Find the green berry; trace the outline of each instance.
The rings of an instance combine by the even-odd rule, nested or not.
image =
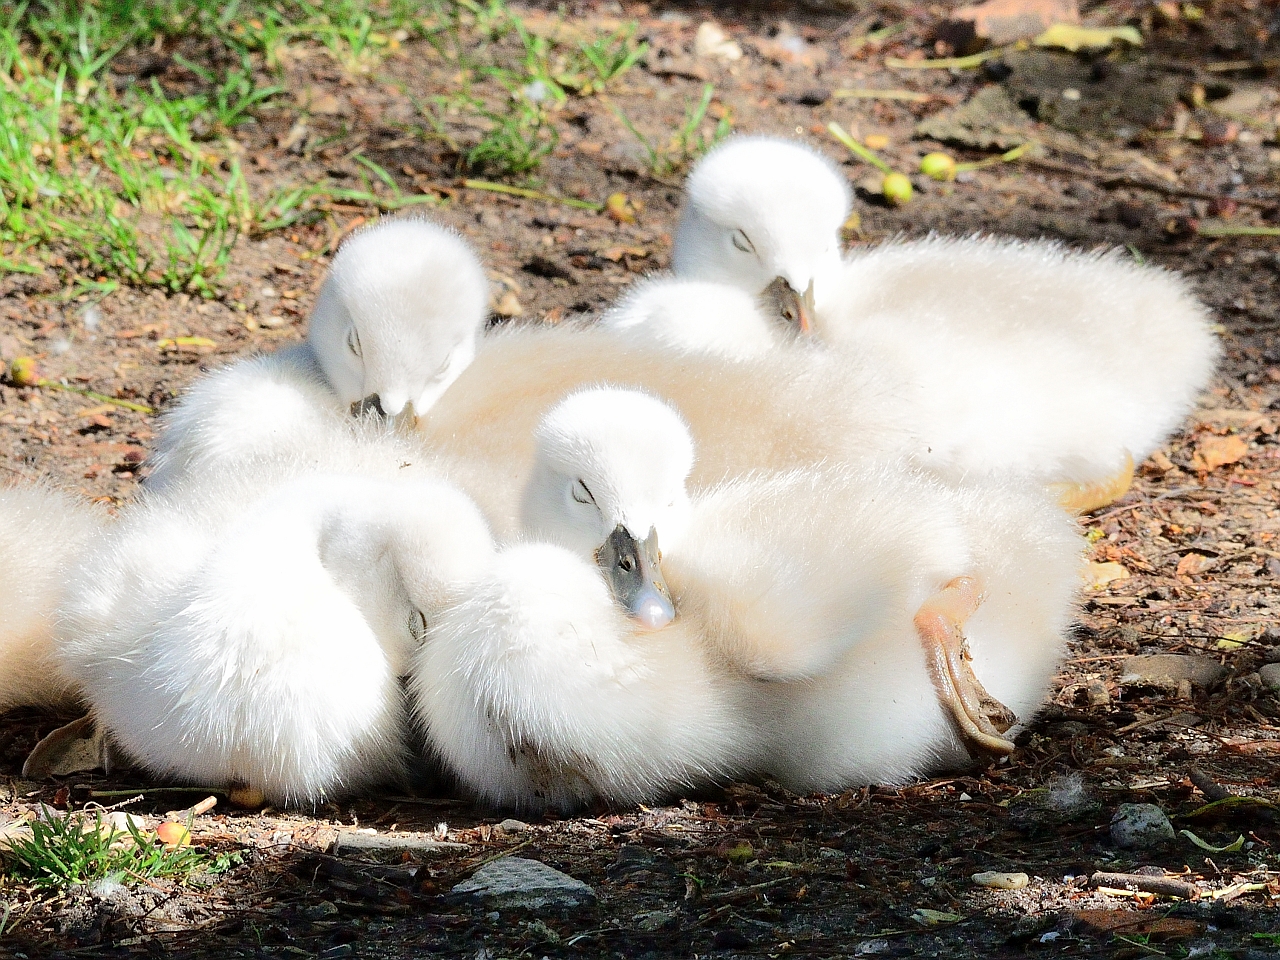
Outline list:
[[[920,164],[920,172],[934,180],[943,181],[954,180],[956,175],[956,162],[949,154],[942,152],[932,152],[922,158]]]
[[[882,185],[882,193],[888,203],[895,206],[902,206],[909,202],[913,193],[913,187],[908,177],[900,172],[892,172],[885,176]]]

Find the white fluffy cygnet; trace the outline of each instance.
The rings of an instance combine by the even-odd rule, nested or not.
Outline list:
[[[487,574],[433,624],[417,655],[411,685],[427,739],[465,789],[489,803],[532,809],[570,809],[597,797],[629,802],[660,795],[676,785],[706,781],[736,771],[747,744],[739,692],[685,619],[675,621],[657,565],[662,551],[679,542],[689,515],[684,481],[692,464],[692,443],[679,417],[657,399],[632,391],[592,389],[574,394],[548,412],[536,434],[537,458],[525,500],[524,523],[529,535],[551,541],[518,543],[501,551]]]
[[[811,468],[741,477],[697,496],[673,540],[656,525],[662,575],[674,600],[675,621],[642,625],[600,571],[617,553],[583,554],[613,520],[608,508],[569,539],[576,549],[525,543],[502,550],[490,572],[437,620],[417,657],[412,688],[429,741],[468,790],[494,805],[569,809],[597,799],[624,803],[657,800],[681,788],[755,771],[769,772],[800,788],[834,789],[870,782],[897,782],[930,772],[967,766],[973,753],[1012,749],[1003,733],[1039,708],[1061,658],[1078,575],[1080,540],[1073,523],[1043,492],[1005,481],[952,486],[899,465]],[[605,436],[586,415],[581,437],[562,446],[595,467],[587,475],[561,453],[547,470],[540,442],[530,499],[556,507],[536,528],[544,535],[577,528],[599,508],[592,485],[622,487],[604,477],[644,475],[656,454],[620,440],[645,415],[639,409],[608,436],[608,455],[589,438]],[[671,463],[688,440],[666,423]],[[561,438],[572,438],[574,418],[553,409]],[[673,473],[660,486],[679,504],[683,490]]]
[[[313,310],[303,345],[240,362],[200,379],[167,417],[150,465],[149,486],[158,489],[193,471],[225,466],[252,457],[302,449],[320,431],[341,429],[349,411],[376,411],[393,418],[411,406],[417,416],[426,411],[470,363],[486,315],[488,283],[480,263],[466,242],[452,231],[420,218],[381,221],[354,234],[339,248]]]
[[[231,477],[185,482],[139,503],[88,553],[64,603],[59,657],[114,743],[154,774],[210,787],[239,788],[278,803],[309,805],[404,773],[406,712],[399,681],[427,627],[458,585],[478,576],[490,562],[492,546],[486,525],[470,500],[449,485],[389,461],[363,475],[340,472],[347,450],[334,456],[247,464]]]
[[[898,783],[936,772],[967,768],[973,756],[1009,752],[1008,727],[1028,721],[1041,706],[1062,659],[1078,586],[1081,539],[1073,521],[1041,490],[1005,480],[948,484],[900,465],[811,469],[734,481],[695,500],[688,532],[662,564],[680,617],[698,623],[703,640],[754,688],[757,751],[751,764],[797,790],[838,790],[870,783]]]
[[[732,139],[698,163],[686,185],[686,204],[672,257],[677,277],[721,280],[752,294],[771,289],[787,326],[797,327],[845,353],[909,372],[908,402],[928,450],[924,464],[952,476],[1001,471],[1086,487],[1118,477],[1117,496],[1126,484],[1129,459],[1143,460],[1176,428],[1213,372],[1220,351],[1206,311],[1180,276],[1158,268],[1136,264],[1119,252],[1089,255],[1070,251],[1055,243],[984,238],[931,238],[859,250],[839,261],[839,227],[848,211],[848,188],[838,169],[798,143],[747,137]]]
[[[43,483],[16,483],[0,488],[0,713],[19,706],[54,707],[74,694],[69,684],[57,669],[53,651],[57,609],[71,570],[106,517],[91,504]]]

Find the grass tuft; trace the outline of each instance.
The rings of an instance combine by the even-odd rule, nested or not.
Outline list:
[[[13,838],[4,859],[8,872],[40,886],[57,888],[109,879],[127,883],[159,877],[185,877],[205,865],[209,855],[190,847],[167,849],[150,834],[140,830],[132,821],[127,821],[127,830],[119,830],[103,818],[101,811],[72,813],[59,817],[42,807],[41,816],[31,823],[32,836]]]

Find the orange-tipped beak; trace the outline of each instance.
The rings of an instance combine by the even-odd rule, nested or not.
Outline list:
[[[765,290],[762,295],[767,304],[784,323],[793,325],[803,334],[813,333],[814,299],[814,287],[812,279],[803,294],[795,289],[784,277],[779,276],[774,279]]]

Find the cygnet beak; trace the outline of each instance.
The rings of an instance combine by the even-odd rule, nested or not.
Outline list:
[[[778,276],[766,288],[762,295],[768,308],[785,322],[796,326],[801,333],[808,334],[812,332],[812,320],[815,310],[814,282],[811,278],[803,294],[796,290],[785,277]]]
[[[596,559],[617,602],[646,630],[658,630],[673,621],[676,613],[659,566],[658,540],[656,530],[651,528],[649,536],[641,542],[623,525],[619,524],[596,553]]]
[[[378,394],[372,394],[351,404],[351,414],[357,418],[374,417],[381,419],[386,416]]]

